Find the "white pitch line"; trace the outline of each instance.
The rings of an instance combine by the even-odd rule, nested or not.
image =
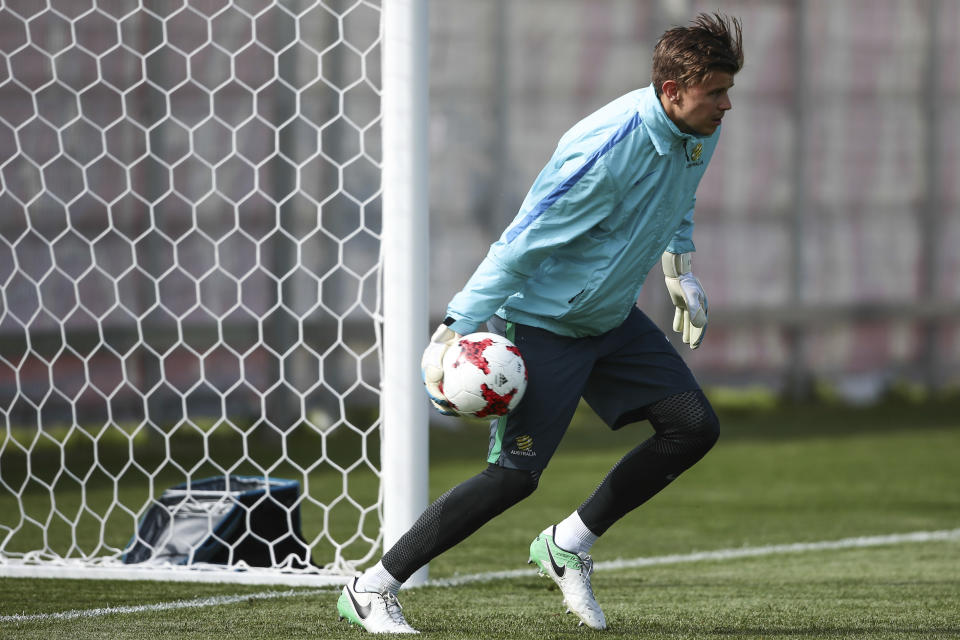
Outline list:
[[[315,589],[310,590],[267,591],[255,593],[210,597],[143,605],[110,607],[39,614],[4,615],[0,617],[0,622],[27,622],[45,620],[72,620],[82,618],[91,618],[109,615],[138,613],[228,605],[255,599],[274,599],[301,596],[305,596],[339,592],[334,590]]]
[[[909,533],[846,538],[838,540],[736,548],[599,562],[594,565],[595,570],[601,571],[706,561],[718,561],[771,555],[928,542],[960,540],[960,529],[913,532]],[[135,613],[229,605],[254,599],[273,599],[335,593],[339,590],[322,589],[273,591],[227,596],[219,596],[137,606],[111,607],[40,614],[5,615],[0,617],[0,622],[24,622],[48,620],[69,620],[119,614]],[[536,574],[532,569],[513,570],[481,573],[429,580],[423,587],[447,587],[506,579],[529,577]]]
[[[960,540],[960,529],[912,532],[911,533],[856,537],[827,541],[734,548],[651,557],[596,562],[593,568],[598,571],[637,568],[649,566],[707,561],[725,560],[781,554],[810,552],[828,550],[873,547],[877,546],[952,540]],[[535,570],[527,569],[515,570],[466,575],[430,580],[425,586],[445,587],[475,583],[487,582],[495,580],[525,577],[534,574]]]

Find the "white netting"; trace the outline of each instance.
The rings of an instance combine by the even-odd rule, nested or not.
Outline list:
[[[146,510],[168,487],[214,476],[264,476],[298,481],[302,490],[296,508],[311,559],[328,570],[342,572],[372,556],[380,540],[378,457],[380,159],[380,3],[359,1],[177,0],[6,0],[0,3],[0,413],[4,431],[0,448],[0,564],[39,562],[117,564]]]

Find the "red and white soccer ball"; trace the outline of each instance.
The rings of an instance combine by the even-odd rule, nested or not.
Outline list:
[[[509,339],[492,333],[479,332],[463,336],[457,344],[447,350],[443,359],[443,370],[444,374],[441,391],[459,415],[481,417],[505,415],[519,404],[527,385],[527,376],[525,364],[518,348]]]

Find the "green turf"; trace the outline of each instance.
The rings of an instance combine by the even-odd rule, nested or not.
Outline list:
[[[724,435],[714,451],[652,501],[616,525],[593,548],[597,561],[708,550],[960,527],[960,481],[956,469],[960,424],[954,406],[935,413],[904,403],[864,410],[817,406],[722,413]],[[593,583],[612,628],[601,634],[577,627],[546,580],[532,576],[450,588],[422,588],[401,594],[408,619],[431,638],[555,638],[578,637],[709,638],[960,638],[960,541],[946,541],[780,555],[597,572]],[[359,638],[360,632],[336,621],[335,592],[248,601],[214,607],[111,615],[85,619],[0,622],[0,638],[124,638],[162,635],[168,638]],[[640,425],[610,434],[587,413],[580,416],[534,495],[431,564],[431,577],[526,568],[526,546],[541,528],[567,515],[592,490],[607,468],[648,431]],[[158,603],[215,595],[287,591],[288,587],[54,580],[0,579],[0,616]],[[486,435],[478,424],[465,430],[432,434],[431,492],[434,496],[482,467]]]

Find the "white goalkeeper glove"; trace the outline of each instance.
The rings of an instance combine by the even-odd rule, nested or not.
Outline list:
[[[707,299],[701,284],[691,271],[691,253],[676,254],[665,251],[662,256],[662,266],[667,289],[676,308],[673,325],[674,332],[682,333],[683,342],[690,345],[691,350],[699,347],[707,326]]]
[[[444,415],[458,415],[442,393],[443,371],[443,358],[447,350],[456,344],[462,336],[450,329],[445,324],[441,324],[435,331],[422,355],[421,366],[421,372],[426,391],[434,408]]]

